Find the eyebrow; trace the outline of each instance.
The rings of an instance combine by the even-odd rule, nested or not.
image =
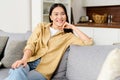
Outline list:
[[[60,12],[52,12],[54,13],[58,13]],[[60,13],[65,13],[66,12],[62,12]]]

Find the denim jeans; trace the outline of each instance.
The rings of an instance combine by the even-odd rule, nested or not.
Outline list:
[[[32,62],[29,62],[27,66],[25,67],[22,66],[22,64],[19,68],[15,69],[10,69],[9,74],[9,76],[4,80],[46,80],[46,78],[41,74],[35,70],[34,70],[40,62],[40,59],[38,59]]]

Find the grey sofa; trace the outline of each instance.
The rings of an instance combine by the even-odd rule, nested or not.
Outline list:
[[[71,45],[66,51],[62,58],[60,63],[54,74],[52,78],[52,80],[96,80],[98,76],[101,69],[103,63],[106,58],[106,57],[111,50],[117,47],[120,47],[119,45],[99,45],[87,46],[83,46]],[[16,60],[15,58],[14,60],[16,54],[11,55],[12,61],[11,59],[7,59],[9,58],[8,53],[12,53],[10,52],[13,50],[13,53],[15,53],[15,50],[17,50],[17,53],[22,53],[22,52],[18,50],[22,50],[24,48],[19,48],[19,49],[16,47],[20,46],[19,47],[21,46],[21,47],[25,46],[25,42],[24,43],[24,45],[22,45],[23,43],[24,42],[18,44],[15,46],[9,43],[14,42],[12,43],[16,44],[15,40],[16,41],[26,41],[31,33],[32,32],[22,33],[24,34],[13,33],[9,33],[2,31],[0,31],[0,36],[8,36],[9,38],[6,45],[3,48],[2,54],[5,54],[1,57],[1,61],[5,67],[1,66],[0,71],[0,80],[2,80],[8,75],[8,71],[12,62]],[[12,48],[16,48],[11,50],[10,50],[12,46]],[[18,60],[21,57],[17,57]],[[13,55],[15,56],[14,58],[12,57]],[[9,47],[10,44],[10,49]],[[21,56],[23,55],[18,55]],[[5,57],[6,56],[8,57]]]
[[[25,33],[13,33],[7,32],[0,30],[0,61],[1,59],[0,64],[0,80],[3,80],[8,74],[9,69],[11,64],[16,60],[21,58],[23,54],[21,53],[23,53],[23,49],[25,45],[27,40],[31,33],[31,31],[29,31]],[[2,62],[3,65],[1,65]]]

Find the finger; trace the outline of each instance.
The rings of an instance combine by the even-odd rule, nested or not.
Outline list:
[[[21,60],[17,60],[17,61],[13,63],[11,67],[14,69],[19,67],[22,63],[22,61]]]
[[[64,28],[71,29],[72,29],[72,27],[74,26],[69,23],[66,24],[68,25]]]
[[[21,64],[22,63],[18,63],[16,66],[17,69]]]
[[[65,28],[70,28],[70,24],[68,23],[66,23]]]
[[[65,22],[62,27],[62,29],[64,29],[67,23],[68,22]]]
[[[26,67],[27,63],[25,63],[24,62],[23,67]]]
[[[16,68],[17,68],[25,63],[21,61],[19,61],[16,66]]]
[[[13,69],[15,69],[17,64],[17,62],[15,62],[12,66]]]

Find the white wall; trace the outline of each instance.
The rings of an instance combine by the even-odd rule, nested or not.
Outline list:
[[[82,8],[83,4],[83,1],[85,0],[72,0],[72,5],[74,18],[75,25],[79,20],[80,16],[86,16],[86,10],[83,6]]]
[[[30,8],[30,0],[0,0],[0,29],[4,31],[17,33],[20,32],[18,33],[23,33],[31,29],[31,19],[30,15],[31,15],[30,11],[31,13]]]
[[[111,0],[82,0],[84,1],[84,5],[85,7],[88,6],[103,6],[116,5],[120,5],[120,0],[113,0],[115,1]]]
[[[34,30],[34,29],[39,22],[43,21],[42,17],[43,19],[43,13],[42,15],[43,11],[41,10],[44,10],[40,7],[44,6],[42,4],[43,0],[31,0],[31,7],[32,11],[31,9],[32,17],[31,15],[32,19],[32,23],[31,21],[32,25],[32,30]]]

